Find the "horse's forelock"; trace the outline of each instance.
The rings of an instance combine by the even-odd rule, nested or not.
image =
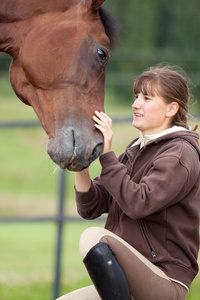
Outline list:
[[[104,8],[100,7],[99,11],[99,15],[104,26],[106,34],[109,38],[110,40],[110,44],[111,48],[114,48],[115,43],[118,41],[119,41],[119,24],[115,18],[106,10]]]

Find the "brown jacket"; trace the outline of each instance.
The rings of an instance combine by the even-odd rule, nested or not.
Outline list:
[[[130,147],[134,142],[130,143],[124,152],[118,159],[112,151],[99,157],[102,167],[101,175],[93,180],[90,190],[86,193],[76,192],[77,210],[84,219],[95,219],[104,213],[108,213],[105,228],[120,236],[153,263],[162,269],[169,277],[181,281],[189,287],[192,281],[198,272],[197,255],[198,257],[199,243],[200,201],[200,153],[198,143],[198,134],[190,131],[180,131],[165,135],[147,143],[141,150],[139,146]]]

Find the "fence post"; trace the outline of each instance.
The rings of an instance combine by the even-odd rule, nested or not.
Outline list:
[[[66,177],[66,171],[62,170],[59,177],[59,203],[58,207],[57,226],[57,243],[55,261],[55,274],[54,287],[53,296],[54,294],[53,300],[54,300],[59,297],[60,286],[61,268],[62,247],[63,237],[62,239],[63,231],[63,226],[65,221],[64,218],[64,209],[65,191],[66,183],[65,185]]]

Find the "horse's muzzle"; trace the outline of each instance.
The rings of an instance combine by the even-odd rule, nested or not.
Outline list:
[[[47,145],[47,151],[50,157],[53,161],[55,163],[62,169],[67,169],[71,171],[80,171],[88,167],[95,159],[99,157],[102,152],[103,148],[103,137],[98,131],[90,132],[90,134],[87,132],[76,130],[72,128],[68,128],[64,130],[59,130],[57,134],[54,138],[50,139]]]

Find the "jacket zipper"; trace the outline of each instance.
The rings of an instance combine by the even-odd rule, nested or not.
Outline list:
[[[156,255],[154,251],[148,238],[144,228],[143,222],[141,219],[139,220],[140,226],[144,236],[147,243],[152,256],[155,260],[156,256]],[[144,147],[141,149],[139,149],[133,161],[134,162],[129,163],[131,164],[128,174],[129,175],[131,175],[133,171],[133,167],[136,160],[137,160],[141,153],[144,149]],[[129,158],[128,154],[127,155]]]
[[[117,228],[119,224],[119,209],[118,205],[116,205],[117,204],[112,202],[113,198],[114,197],[110,196],[110,208],[111,206],[111,205],[115,205],[116,206],[112,209],[114,209],[114,217],[112,230],[113,234]]]
[[[150,242],[148,238],[144,228],[143,222],[141,219],[139,220],[140,226],[144,235],[146,241],[148,245],[150,251],[153,258],[156,258],[156,255],[153,249],[153,247],[152,247]]]

